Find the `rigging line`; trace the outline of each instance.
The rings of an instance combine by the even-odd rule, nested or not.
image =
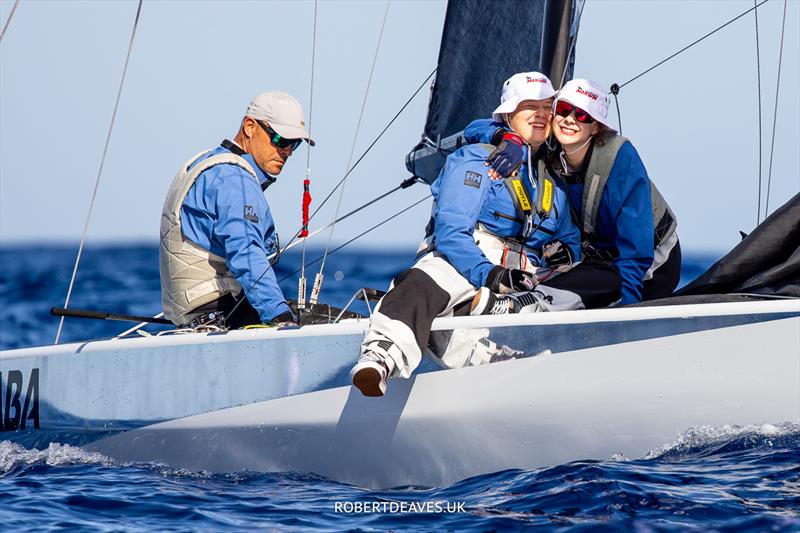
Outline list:
[[[339,246],[330,251],[328,255],[331,255],[335,253],[356,240],[384,224],[390,221],[423,202],[433,196],[429,194],[421,199],[368,229]],[[280,283],[300,272],[297,270],[280,279],[279,282]],[[309,266],[323,259],[323,255],[308,263]]]
[[[571,56],[573,52],[576,41],[577,43],[578,34],[583,13],[588,2],[588,0],[584,0],[581,4],[580,10],[576,18],[576,25],[574,37],[570,40],[570,44],[566,58],[566,62],[564,66],[560,83],[559,90],[562,88],[565,82],[566,75]]]
[[[366,105],[382,40],[390,6],[389,0],[387,0],[383,18],[368,78],[351,148],[346,169],[351,166]],[[331,227],[319,273],[320,279],[323,275],[326,259],[335,229],[335,221],[340,211],[346,185],[346,182],[343,181],[339,194],[336,210],[333,217],[334,223]],[[312,292],[311,304],[315,303],[314,292]],[[319,291],[316,281],[314,291]]]
[[[620,87],[615,83],[611,85],[610,90],[614,97],[616,108],[617,113],[618,117],[619,135],[623,135],[621,120],[621,116],[619,104],[618,99],[618,95]]]
[[[339,181],[320,204],[313,212],[310,219],[314,217],[325,204],[332,196],[338,188],[369,152],[408,106],[419,93],[427,84],[439,68],[435,67],[432,71],[407,100],[401,108],[387,124],[379,134],[365,150],[343,177]]]
[[[1,42],[8,28],[12,18],[19,4],[20,0],[15,0],[15,3],[14,3],[7,19],[0,33],[0,42]]]
[[[760,45],[759,32],[758,13],[757,9],[754,10],[755,20],[755,31],[757,59],[757,75],[758,97],[758,198],[757,221],[756,226],[760,224],[761,207],[762,179],[762,156],[763,152],[762,145],[762,105],[761,82],[760,55]],[[754,6],[758,1],[754,0]]]
[[[678,51],[661,61],[624,83],[620,85],[620,89],[631,83],[642,76],[646,74],[675,57],[685,51],[719,31],[769,1],[770,0],[763,0],[751,8],[747,10],[710,32]]]
[[[68,308],[68,305],[76,276],[84,245],[102,173],[117,113],[131,54],[142,7],[142,0],[139,0],[121,78],[112,115],[111,120],[107,134],[98,172],[84,226],[83,232],[74,266],[65,301],[64,308]],[[54,344],[58,344],[63,326],[64,322],[63,315],[60,320]]]
[[[1,42],[9,26],[11,20],[19,4],[20,0],[16,0],[9,14],[8,18],[0,32],[0,42]]]
[[[315,62],[316,38],[318,4],[317,0],[314,1],[314,13],[312,35],[311,73],[310,78],[309,107],[309,113],[308,126],[309,138],[311,135],[312,118],[313,108],[313,97]],[[306,174],[306,179],[310,178],[311,171],[310,167],[311,153],[311,145],[307,143]],[[305,278],[305,256],[306,252],[305,237],[303,241],[301,261],[302,268],[301,278]],[[298,287],[302,292],[303,301],[305,297],[305,286]]]
[[[358,207],[324,226],[310,233],[307,238],[309,239],[328,229],[334,224],[342,221],[362,210],[370,206],[397,191],[405,187],[401,184]],[[281,254],[299,244],[299,242],[293,243],[294,238],[292,241],[280,250],[280,254]]]
[[[784,41],[787,6],[788,0],[784,0],[784,5],[782,26],[777,77],[774,110],[770,157],[768,171],[767,187],[764,213],[766,217],[769,212],[769,204],[771,185],[771,177],[772,173],[776,126],[781,72],[783,47]]]

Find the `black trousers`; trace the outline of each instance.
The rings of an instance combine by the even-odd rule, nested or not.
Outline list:
[[[611,262],[601,259],[588,258],[571,270],[543,283],[544,285],[559,289],[571,291],[579,295],[583,301],[586,308],[601,308],[609,306],[621,298],[621,278],[618,272]],[[680,280],[681,262],[682,256],[680,244],[678,241],[671,251],[666,262],[656,269],[651,279],[644,281],[643,286],[643,300],[649,300],[663,298],[669,296],[677,286]]]
[[[621,278],[616,268],[608,261],[597,259],[586,259],[578,265],[570,270],[542,283],[546,286],[575,293],[582,299],[584,305],[587,309],[607,307],[620,299],[621,295]]]
[[[224,313],[226,326],[230,329],[237,329],[249,325],[258,324],[262,323],[260,316],[245,297],[239,306],[234,310],[238,300],[229,293],[218,299],[202,306],[195,311],[204,313],[219,312]]]

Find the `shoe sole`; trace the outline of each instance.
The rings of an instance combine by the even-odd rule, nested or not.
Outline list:
[[[373,368],[363,368],[353,375],[353,385],[360,390],[363,395],[369,397],[380,397],[384,395],[385,391],[381,389],[381,375],[379,371]]]

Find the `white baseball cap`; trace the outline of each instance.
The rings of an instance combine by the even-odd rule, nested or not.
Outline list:
[[[529,100],[544,100],[554,96],[556,92],[553,88],[551,82],[548,77],[541,73],[537,72],[525,72],[515,74],[504,82],[499,106],[494,111],[492,117],[495,122],[503,122],[503,114],[514,112],[522,101]]]
[[[586,111],[590,116],[610,129],[616,132],[616,129],[610,123],[608,118],[609,102],[609,94],[599,87],[599,84],[587,79],[573,79],[565,84],[558,94],[557,101],[564,100]]]
[[[246,115],[258,120],[265,120],[278,134],[287,139],[304,139],[312,146],[316,145],[305,128],[305,124],[302,107],[296,99],[287,93],[279,91],[272,91],[258,94],[249,104],[246,111]]]

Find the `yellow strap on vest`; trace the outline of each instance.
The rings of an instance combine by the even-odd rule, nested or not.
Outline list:
[[[528,214],[531,210],[531,203],[523,185],[519,178],[508,178],[512,190],[516,199],[519,204],[519,207],[523,213]]]

